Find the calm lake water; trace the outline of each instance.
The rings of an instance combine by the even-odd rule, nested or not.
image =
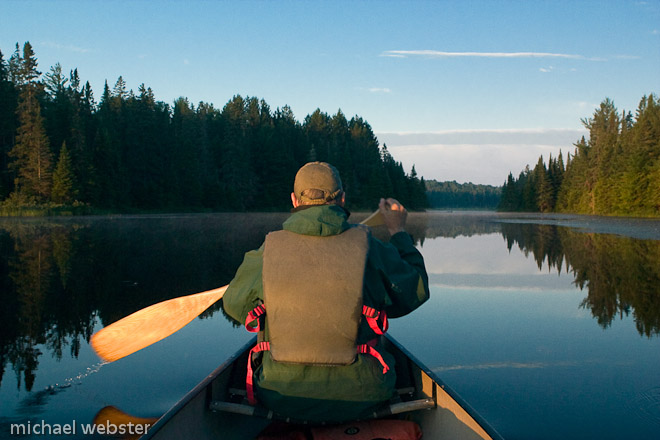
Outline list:
[[[391,322],[391,333],[449,384],[507,439],[658,439],[660,428],[660,221],[568,216],[505,215],[490,213],[434,213],[410,215],[409,229],[425,258],[431,282],[431,300],[412,314]],[[88,346],[89,335],[109,323],[158,301],[222,286],[230,281],[245,251],[258,247],[268,231],[278,229],[288,214],[221,214],[213,215],[130,216],[58,219],[0,219],[0,438],[19,438],[10,434],[10,424],[87,424],[101,408],[111,404],[130,414],[145,417],[159,416],[251,337],[229,321],[217,305],[175,335],[122,360],[103,365]],[[91,438],[79,434],[52,438]],[[353,222],[365,216],[354,214]]]

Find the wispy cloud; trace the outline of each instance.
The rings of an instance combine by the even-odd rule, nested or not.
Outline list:
[[[356,90],[363,92],[367,92],[375,94],[388,94],[392,92],[393,91],[389,88],[385,87],[355,87],[355,91]]]
[[[489,58],[555,58],[578,59],[589,59],[583,55],[573,54],[538,52],[450,52],[431,50],[389,50],[381,53],[381,56],[386,57],[402,58],[415,57],[438,58],[455,58],[466,57]]]
[[[41,45],[47,47],[55,49],[78,53],[88,53],[93,51],[86,48],[78,47],[80,46],[68,45],[62,44],[50,41],[46,41],[41,43]]]

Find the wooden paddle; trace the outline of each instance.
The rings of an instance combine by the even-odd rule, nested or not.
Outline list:
[[[105,327],[92,335],[90,343],[97,355],[107,362],[112,362],[134,353],[167,337],[184,327],[208,308],[222,298],[228,285],[216,289],[163,301],[140,310]],[[383,219],[380,211],[376,211],[360,223],[371,227],[383,224]]]
[[[220,299],[224,294],[228,286],[224,286],[216,289],[163,301],[140,310],[119,320],[105,327],[92,335],[90,343],[97,354],[106,362],[112,362],[134,353],[169,336],[182,328]]]

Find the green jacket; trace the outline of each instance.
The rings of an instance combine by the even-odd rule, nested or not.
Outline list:
[[[346,366],[316,366],[278,363],[273,361],[268,352],[264,353],[261,365],[255,369],[255,381],[258,400],[267,407],[285,416],[312,421],[340,422],[357,418],[393,396],[395,388],[394,358],[381,347],[376,347],[390,367],[388,374],[383,374],[381,364],[370,355],[359,355],[353,364]],[[387,244],[370,237],[363,292],[363,304],[385,311],[390,319],[405,315],[417,308],[429,298],[428,279],[423,259],[407,233],[396,233]],[[240,322],[245,322],[249,312],[263,301],[262,272],[263,245],[259,249],[246,253],[245,257],[223,298],[224,308],[227,314]],[[343,208],[333,205],[322,205],[296,210],[283,224],[283,229],[300,234],[318,236],[329,236],[339,234],[351,226],[347,221],[348,214]],[[358,330],[358,344],[365,343],[376,336],[363,319]]]

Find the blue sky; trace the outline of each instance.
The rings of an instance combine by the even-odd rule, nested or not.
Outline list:
[[[660,1],[354,1],[303,2],[299,1],[239,2],[217,1],[25,1],[0,0],[0,49],[7,60],[18,43],[31,42],[43,73],[58,61],[66,72],[77,67],[82,81],[89,81],[98,99],[106,79],[112,88],[120,74],[134,91],[143,83],[152,88],[157,99],[169,103],[181,95],[196,103],[203,100],[220,108],[236,94],[262,98],[274,109],[288,104],[299,121],[318,108],[332,115],[339,109],[348,117],[359,115],[369,122],[379,138],[408,171],[414,164],[418,173],[429,179],[502,185],[510,171],[517,175],[527,164],[535,164],[539,156],[570,151],[584,131],[579,119],[589,117],[602,100],[609,96],[620,110],[635,110],[643,95],[660,92]]]

